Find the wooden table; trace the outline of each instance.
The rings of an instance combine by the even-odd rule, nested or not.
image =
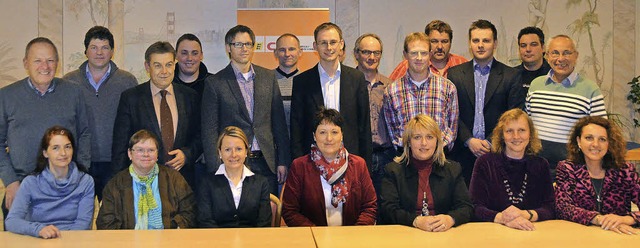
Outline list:
[[[0,231],[0,247],[5,248],[19,247],[24,248],[35,247],[72,248],[76,247],[89,248],[116,247],[114,248],[137,247],[197,248],[202,247],[238,247],[295,248],[318,247],[346,248],[361,247],[459,247],[469,248],[482,247],[515,247],[519,248],[536,247],[578,247],[583,248],[640,247],[640,235],[621,235],[592,226],[586,226],[565,221],[554,220],[536,223],[536,231],[521,231],[512,229],[493,223],[469,223],[442,233],[429,233],[411,227],[395,225],[387,226],[327,227],[248,228],[244,229],[195,229],[139,231],[128,230],[110,231],[62,231],[62,238],[47,240]]]
[[[497,224],[491,223],[469,223],[449,230],[443,233],[431,233],[422,231],[418,229],[405,226],[397,226],[335,227],[313,227],[312,231],[318,248],[329,247],[335,248],[346,247],[350,248],[357,247],[470,247],[515,247],[519,248],[532,247],[578,247],[582,248],[591,247],[605,248],[618,247],[640,247],[640,235],[620,235],[616,233],[602,230],[594,226],[587,226],[565,221],[555,220],[536,223],[537,231],[520,231]]]
[[[288,227],[286,228],[258,228],[236,229],[199,229],[167,230],[120,230],[114,231],[110,230],[68,231],[63,231],[61,238],[48,240],[5,232],[0,232],[0,247],[7,248],[51,247],[56,248],[100,248],[104,247],[114,248],[137,247],[197,248],[202,247],[264,247],[271,248],[292,247],[309,248],[316,247],[310,227],[300,227],[296,228]]]

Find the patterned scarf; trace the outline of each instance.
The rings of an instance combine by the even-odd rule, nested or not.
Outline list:
[[[137,187],[139,192],[138,200],[136,204],[138,209],[137,214],[137,219],[135,227],[136,230],[157,229],[163,229],[162,216],[161,209],[156,201],[153,193],[152,184],[159,172],[159,168],[156,163],[148,176],[138,176],[135,172],[132,165],[129,166],[129,171],[134,183],[134,187]]]
[[[348,183],[344,177],[344,174],[348,166],[348,152],[341,144],[341,146],[336,159],[329,163],[323,156],[318,147],[312,143],[311,148],[310,156],[316,167],[321,172],[321,176],[331,185],[332,189],[331,196],[332,194],[331,203],[336,209],[339,203],[345,203],[348,195]]]

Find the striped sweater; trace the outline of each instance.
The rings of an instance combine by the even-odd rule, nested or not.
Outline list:
[[[566,79],[561,83],[556,83],[552,81],[551,76],[553,72],[551,70],[548,75],[539,77],[533,80],[528,92],[525,105],[527,112],[531,117],[535,127],[538,131],[541,140],[566,144],[572,128],[578,119],[587,116],[601,116],[606,118],[607,113],[605,107],[604,98],[598,86],[592,81],[574,72]]]

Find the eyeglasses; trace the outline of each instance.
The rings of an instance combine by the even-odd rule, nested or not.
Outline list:
[[[149,154],[153,154],[157,153],[158,150],[155,148],[150,148],[146,149],[142,148],[133,148],[129,150],[133,151],[135,154],[140,155]]]
[[[427,57],[429,53],[428,51],[409,51],[408,53],[409,57],[413,59],[418,57],[418,55],[422,56],[423,57]]]
[[[331,46],[332,47],[336,45],[341,41],[338,40],[332,40],[328,41],[321,41],[316,43],[320,46],[327,47]]]
[[[556,50],[549,52],[549,57],[554,58],[558,58],[562,56],[564,57],[568,57],[574,54],[574,51],[566,50],[562,51],[562,53]]]
[[[243,48],[241,47],[246,46],[248,48],[249,48],[253,47],[254,43],[252,42],[244,42],[246,43],[238,42],[230,42],[232,43],[227,43],[230,45],[236,48]]]
[[[361,55],[369,57],[372,53],[375,57],[380,57],[382,52],[383,51],[379,51],[363,50],[358,49],[358,51]]]

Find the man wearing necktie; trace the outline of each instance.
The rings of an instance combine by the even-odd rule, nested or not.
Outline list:
[[[158,164],[170,167],[181,172],[190,186],[194,188],[194,181],[193,164],[202,151],[200,136],[200,98],[194,90],[184,85],[172,84],[175,70],[175,51],[169,42],[156,42],[149,47],[145,53],[145,68],[149,74],[150,80],[122,93],[119,104],[114,128],[113,153],[113,174],[127,167],[130,163],[127,155],[128,139],[136,132],[142,129],[147,129],[160,138]]]

